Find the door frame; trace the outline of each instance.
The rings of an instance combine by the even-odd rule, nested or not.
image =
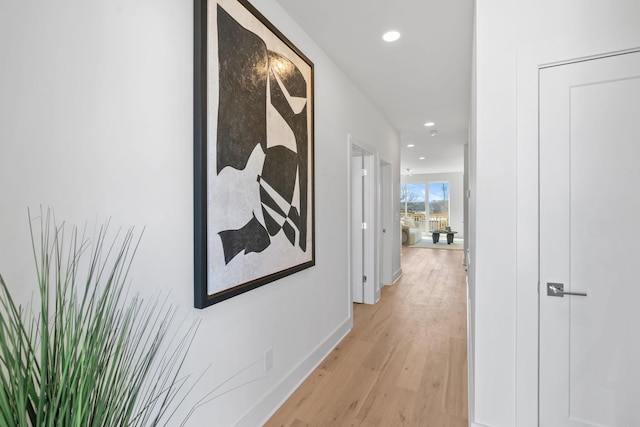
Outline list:
[[[364,273],[364,235],[359,224],[362,223],[364,215],[364,198],[363,177],[357,172],[364,167],[364,152],[358,147],[354,145],[350,145],[349,166],[349,222],[349,236],[350,240],[349,251],[349,263],[350,269],[349,282],[349,286],[351,293],[350,301],[357,303],[364,303],[364,283],[358,280]]]
[[[540,229],[546,232],[540,235],[539,350],[539,380],[540,423],[565,424],[559,420],[566,416],[569,425],[595,425],[598,417],[589,406],[596,396],[613,398],[602,413],[615,425],[618,418],[617,397],[628,395],[630,383],[623,380],[624,388],[613,387],[609,396],[608,384],[599,391],[603,371],[585,380],[592,387],[582,386],[582,363],[589,356],[594,345],[598,346],[601,337],[586,326],[593,319],[603,320],[608,327],[615,329],[624,318],[612,323],[614,316],[610,305],[612,288],[606,285],[609,275],[607,269],[596,266],[600,260],[602,266],[619,262],[619,256],[608,257],[606,251],[588,261],[594,252],[588,248],[594,220],[602,218],[600,213],[587,213],[593,205],[593,195],[617,186],[617,212],[633,199],[620,186],[620,179],[633,182],[626,174],[617,177],[615,170],[635,169],[637,147],[621,147],[621,152],[608,146],[607,138],[627,141],[631,135],[638,136],[632,116],[625,116],[625,112],[638,111],[639,103],[622,85],[630,85],[637,94],[640,74],[640,51],[627,51],[556,65],[542,67],[540,74],[540,115],[540,129],[544,130],[545,140],[540,135],[540,203],[545,205],[545,211],[540,210]],[[589,298],[572,297],[563,299],[549,298],[545,286],[547,281],[562,282],[574,292],[584,292]],[[626,130],[625,137],[615,137],[609,128],[617,129],[619,125],[596,126],[598,137],[593,137],[591,122],[606,114],[605,123],[610,123],[622,117],[619,127]],[[593,357],[603,358],[604,364],[617,363],[609,358],[616,348],[600,347]],[[572,397],[588,390],[589,400],[578,397],[575,403]],[[558,205],[560,217],[548,217],[549,212],[555,212]],[[633,99],[633,108],[624,105],[625,98]],[[622,270],[633,278],[636,270]],[[607,106],[607,113],[599,111],[600,104]],[[577,129],[574,125],[574,117],[579,117]],[[634,226],[627,222],[626,227],[633,231]],[[574,134],[579,135],[578,144],[573,139]],[[602,151],[603,160],[594,154]],[[593,168],[601,169],[594,177]],[[574,102],[579,112],[574,116]],[[558,195],[571,195],[571,200]],[[589,97],[586,102],[581,96]],[[620,393],[626,387],[627,393]]]
[[[364,234],[365,241],[363,257],[364,261],[364,274],[367,278],[367,282],[364,287],[364,292],[363,302],[367,304],[374,304],[380,299],[380,288],[378,271],[379,267],[378,259],[379,223],[379,216],[378,212],[379,200],[377,182],[379,163],[380,162],[378,153],[366,144],[348,134],[348,175],[349,179],[348,200],[348,246],[349,260],[348,265],[349,303],[353,302],[353,276],[355,267],[352,258],[353,251],[359,250],[358,246],[352,239],[353,232],[352,217],[352,205],[354,193],[352,177],[353,173],[352,159],[355,149],[364,153],[365,165],[368,171],[364,180],[364,216],[367,227]]]
[[[579,56],[567,54],[561,58],[549,57],[549,53],[542,50],[525,50],[518,52],[516,67],[517,81],[516,90],[517,94],[516,107],[517,124],[516,129],[516,271],[516,287],[515,380],[516,426],[538,426],[539,420],[539,294],[539,211],[530,207],[539,205],[539,161],[538,157],[539,135],[539,71],[545,68],[640,51],[640,47],[615,51],[591,55]],[[469,405],[471,411],[474,394],[470,389]],[[469,384],[474,384],[471,378]]]
[[[392,265],[393,261],[392,253],[393,247],[393,202],[394,198],[393,183],[393,168],[392,163],[380,157],[379,162],[379,179],[377,183],[379,198],[379,216],[379,228],[375,231],[379,233],[379,252],[378,256],[379,264],[378,280],[381,286],[389,286],[393,284],[393,269]]]

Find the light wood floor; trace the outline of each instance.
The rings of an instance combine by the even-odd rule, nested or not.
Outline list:
[[[348,335],[294,393],[265,425],[270,427],[281,426],[293,427],[314,426],[393,426],[448,427],[467,426],[466,274],[462,264],[463,251],[458,250],[441,250],[403,247],[402,267],[403,275],[397,283],[383,289],[380,302],[374,306],[354,304],[354,328]]]

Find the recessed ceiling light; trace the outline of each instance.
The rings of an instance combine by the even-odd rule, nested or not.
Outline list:
[[[419,157],[419,160],[425,160],[425,157]]]
[[[429,127],[433,126],[436,124],[433,122],[426,122],[424,125],[424,126]]]
[[[408,148],[412,148],[416,146],[413,144],[408,144],[407,146]]]
[[[388,42],[392,42],[397,41],[400,37],[400,33],[397,31],[388,31],[382,37],[384,41]]]

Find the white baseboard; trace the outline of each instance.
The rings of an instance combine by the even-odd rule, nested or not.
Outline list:
[[[470,423],[470,427],[490,427],[488,426],[475,423],[471,422],[473,423]]]
[[[399,268],[393,275],[393,285],[402,275],[402,268]]]
[[[293,393],[300,385],[343,339],[353,327],[352,318],[348,318],[337,328],[304,359],[295,367],[278,383],[267,392],[264,397],[257,402],[235,425],[237,427],[252,427],[264,425],[268,420]]]

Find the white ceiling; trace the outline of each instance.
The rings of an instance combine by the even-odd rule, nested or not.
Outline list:
[[[277,0],[283,7],[334,61],[343,71],[378,108],[401,134],[401,167],[404,172],[408,167],[412,174],[463,171],[463,146],[468,140],[472,43],[473,0]],[[392,29],[399,31],[402,37],[393,44],[382,41],[382,33]],[[423,125],[428,121],[436,122],[435,126],[429,129]],[[429,136],[432,129],[438,130],[437,137]],[[406,148],[410,143],[415,144],[415,148]]]

